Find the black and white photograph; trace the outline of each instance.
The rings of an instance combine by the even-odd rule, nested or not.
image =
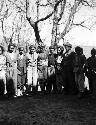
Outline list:
[[[0,0],[0,125],[96,125],[96,0]]]

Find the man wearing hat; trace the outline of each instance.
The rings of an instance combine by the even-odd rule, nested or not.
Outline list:
[[[75,53],[71,51],[72,45],[68,42],[64,44],[65,50],[65,54],[64,52],[62,63],[61,62],[62,68],[62,75],[64,86],[64,91],[66,94],[69,93],[74,93],[75,86],[73,68],[73,62],[75,54]]]
[[[46,88],[48,93],[50,93],[52,90],[52,84],[53,86],[53,92],[57,92],[56,79],[55,69],[56,67],[56,56],[58,55],[54,54],[54,46],[50,46],[49,49],[50,52],[48,56],[48,74],[47,83],[47,87]]]
[[[26,54],[27,66],[27,82],[26,91],[28,95],[31,91],[31,88],[33,92],[36,92],[37,90],[37,80],[38,76],[37,71],[37,62],[38,54],[36,53],[36,49],[35,45],[31,45],[29,48],[29,53]]]

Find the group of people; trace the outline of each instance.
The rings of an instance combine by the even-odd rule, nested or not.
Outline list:
[[[30,45],[29,48],[28,52],[25,52],[24,47],[19,45],[18,50],[13,43],[8,45],[8,51],[5,52],[3,46],[0,46],[0,95],[4,95],[5,93],[8,97],[12,96],[17,97],[19,92],[20,95],[29,95],[32,93],[36,93],[38,90],[38,86],[40,86],[42,92],[47,94],[52,93],[60,93],[64,92],[64,94],[77,94],[79,98],[83,97],[86,88],[85,85],[85,77],[87,77],[89,82],[89,94],[91,95],[95,95],[96,93],[95,83],[96,77],[96,50],[93,48],[91,51],[91,55],[92,56],[87,59],[83,53],[83,49],[79,46],[75,47],[75,51],[72,51],[72,46],[71,44],[67,42],[62,46],[56,46],[58,47],[50,46],[49,48],[49,52],[45,52],[45,46],[41,45],[37,49],[35,45]]]

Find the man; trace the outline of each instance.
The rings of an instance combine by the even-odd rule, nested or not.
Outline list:
[[[67,43],[64,44],[65,50],[66,50],[63,56],[63,59],[61,63],[62,67],[62,75],[64,87],[64,91],[66,95],[67,94],[72,93],[70,94],[74,93],[75,84],[73,83],[75,83],[73,69],[73,64],[74,54],[75,56],[74,52],[71,51],[72,45],[71,44],[67,42]]]
[[[29,54],[28,52],[26,56],[27,62],[27,84],[26,88],[27,86],[26,91],[28,95],[31,91],[31,87],[32,87],[32,91],[35,92],[36,92],[38,88],[37,83],[38,76],[37,69],[37,62],[38,54],[36,53],[36,49],[35,45],[31,45],[29,48]]]
[[[49,48],[50,52],[48,56],[48,72],[47,85],[46,89],[48,93],[51,93],[52,89],[52,84],[53,86],[53,92],[56,93],[57,92],[56,79],[55,69],[56,67],[56,54],[54,54],[54,46],[50,46]]]
[[[11,93],[13,93],[13,91],[16,91],[14,93],[14,97],[18,96],[17,95],[17,52],[15,50],[15,45],[13,44],[9,44],[8,48],[7,59],[7,86],[8,92],[6,93],[10,93],[8,95]],[[10,89],[13,89],[12,84],[13,81],[14,90],[13,90]]]
[[[45,89],[47,81],[47,72],[48,60],[48,56],[46,52],[45,51],[45,46],[39,46],[40,52],[39,50],[38,61],[38,79],[40,86],[42,92],[45,92]]]
[[[96,96],[96,49],[93,48],[91,51],[91,57],[88,58],[85,65],[86,76],[88,77],[89,83],[89,90],[91,95]]]
[[[17,60],[17,64],[18,74],[17,78],[18,84],[18,89],[20,89],[21,96],[24,92],[24,87],[26,80],[26,69],[27,71],[26,64],[26,57],[24,53],[24,47],[20,46],[22,47],[19,47],[19,52]]]
[[[85,56],[83,53],[83,49],[81,47],[77,46],[76,48],[75,46],[75,52],[74,65],[74,70],[73,71],[75,75],[75,80],[77,88],[79,93],[78,94],[78,98],[82,98],[84,93],[85,88],[84,83],[85,79],[84,70],[84,66],[86,61],[86,57]]]

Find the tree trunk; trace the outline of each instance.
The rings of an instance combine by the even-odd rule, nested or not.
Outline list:
[[[38,44],[41,42],[40,34],[39,33],[38,25],[39,24],[35,23],[34,29],[36,40]]]
[[[58,23],[57,10],[56,12],[55,10],[53,22],[52,35],[51,45],[56,46],[57,44],[57,32],[58,28],[57,30],[58,24]]]

